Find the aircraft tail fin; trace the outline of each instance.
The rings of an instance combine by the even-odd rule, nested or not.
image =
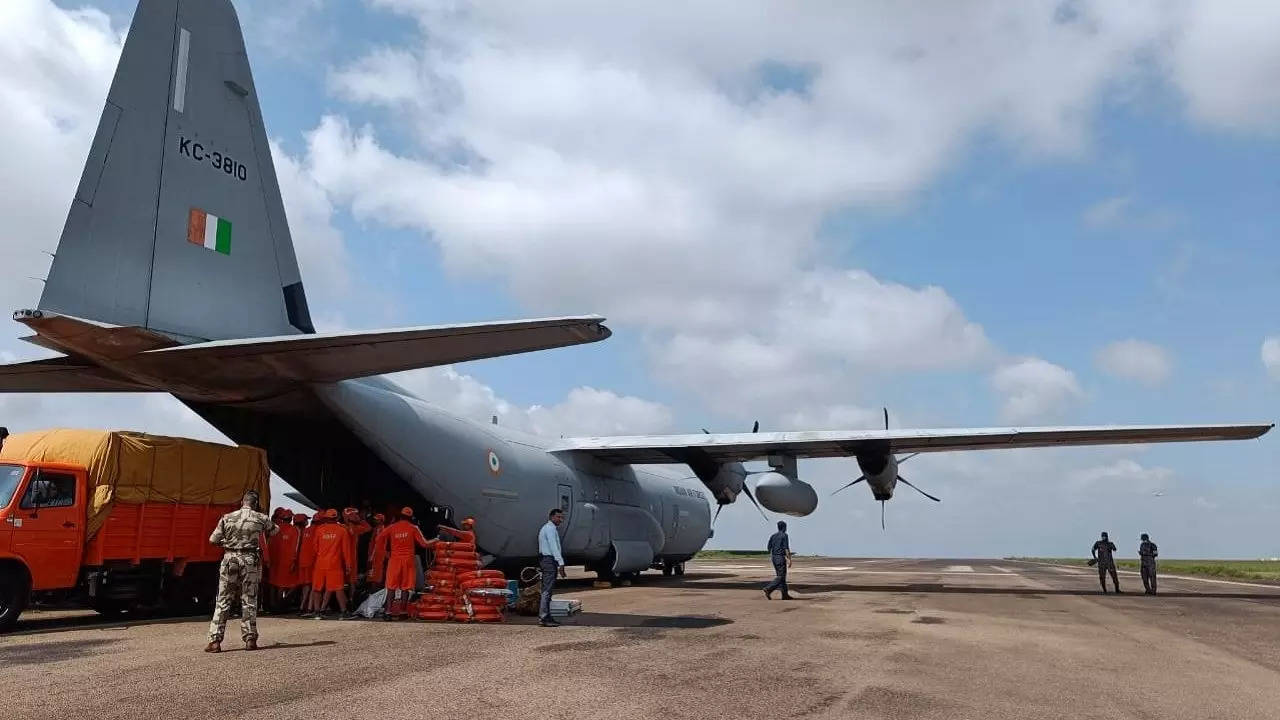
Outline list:
[[[314,333],[239,23],[230,0],[141,0],[137,7],[80,182],[73,200],[38,308],[119,326],[133,326],[161,332],[182,342]]]

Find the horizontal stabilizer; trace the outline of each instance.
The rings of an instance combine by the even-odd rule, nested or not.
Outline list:
[[[611,335],[600,316],[587,316],[468,324],[217,341],[142,352],[123,363],[131,376],[157,380],[158,385],[181,396],[218,396],[230,400],[264,397],[304,383],[324,383],[600,341]]]
[[[691,454],[720,463],[758,460],[776,453],[799,458],[848,457],[864,453],[903,453],[1066,446],[1104,445],[1253,439],[1272,429],[1273,424],[1243,424],[1239,425],[1058,427],[1034,428],[989,428],[918,430],[829,431],[579,438],[563,440],[549,449],[554,452],[573,452],[589,455],[608,462],[646,464],[687,463]]]
[[[154,391],[154,389],[116,375],[108,370],[84,364],[67,357],[54,358],[0,366],[0,392],[115,392]]]

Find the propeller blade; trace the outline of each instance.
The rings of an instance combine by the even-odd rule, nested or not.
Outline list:
[[[749,487],[744,482],[742,491],[748,498],[760,513],[763,519],[765,519],[768,523],[768,519],[761,507],[754,497]]]
[[[760,424],[758,420],[753,423],[752,433],[757,433],[759,429]]]
[[[881,508],[881,517],[882,531],[886,530],[885,529],[885,500],[880,500]]]
[[[899,475],[897,479],[908,486],[911,487],[924,496],[936,502],[940,502],[940,499],[926,492],[915,486],[905,478]]]
[[[898,463],[901,464],[914,457],[922,453],[918,452],[912,453],[904,457],[896,459]]]
[[[723,504],[718,505],[711,524],[714,526],[715,522],[724,506]]]
[[[865,480],[865,476],[860,476],[858,478],[833,492],[831,495],[833,496],[844,489],[845,489]]]
[[[702,427],[702,431],[705,433],[703,434],[711,434],[707,429],[703,428]]]
[[[889,418],[888,414],[887,407],[883,408],[885,430],[889,430]]]

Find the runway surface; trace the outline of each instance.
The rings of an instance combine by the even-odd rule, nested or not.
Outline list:
[[[797,561],[791,581],[799,599],[767,601],[758,588],[773,575],[765,560],[691,564],[683,580],[646,576],[631,587],[595,590],[584,577],[567,581],[564,594],[581,599],[585,612],[558,629],[537,628],[522,617],[500,627],[262,618],[262,652],[242,653],[234,621],[221,655],[203,655],[204,619],[110,624],[88,615],[36,613],[24,618],[15,634],[0,637],[0,691],[9,717],[126,718],[162,713],[189,718],[514,717],[541,718],[1276,718],[1280,707],[1280,587],[1162,578],[1159,597],[1144,596],[1137,576],[1121,574],[1122,595],[1100,595],[1093,569],[1056,567],[999,560],[826,559]]]

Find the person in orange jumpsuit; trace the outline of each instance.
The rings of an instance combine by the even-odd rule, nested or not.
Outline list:
[[[293,524],[299,533],[296,553],[298,565],[296,574],[297,583],[300,593],[300,601],[298,612],[301,616],[310,608],[310,585],[313,571],[314,555],[314,526],[308,524],[309,518],[306,514],[299,513],[294,515]]]
[[[267,583],[271,591],[267,598],[267,604],[274,612],[284,608],[284,602],[297,583],[297,551],[299,530],[292,525],[293,513],[289,509],[280,508],[274,520],[279,530],[267,542]]]
[[[319,619],[328,606],[330,598],[336,596],[342,619],[349,619],[347,601],[344,585],[354,561],[351,551],[350,535],[343,524],[339,523],[337,511],[331,509],[324,511],[324,523],[315,530],[314,536],[315,558],[312,580],[312,598],[315,617]]]
[[[385,515],[381,513],[375,513],[372,518],[372,533],[368,550],[369,558],[369,572],[367,578],[368,583],[374,587],[381,586],[384,581],[386,554],[380,541],[382,533],[386,530]]]
[[[348,507],[343,509],[343,524],[348,533],[349,556],[352,560],[351,564],[347,571],[347,584],[351,585],[354,590],[356,584],[358,568],[356,560],[358,556],[357,552],[358,540],[360,536],[371,531],[371,527],[354,507]]]
[[[386,569],[386,584],[387,596],[385,612],[386,619],[406,616],[409,593],[415,586],[415,567],[414,560],[416,548],[429,548],[435,544],[435,540],[428,541],[423,535],[420,529],[410,521],[413,517],[413,510],[407,506],[400,510],[400,520],[387,527],[383,532],[379,543],[388,549],[388,557]]]
[[[476,541],[476,535],[474,531],[475,521],[473,517],[465,517],[462,522],[460,530],[444,525],[439,525],[438,529],[440,533],[446,534],[454,538],[453,542],[469,543],[474,545]]]

